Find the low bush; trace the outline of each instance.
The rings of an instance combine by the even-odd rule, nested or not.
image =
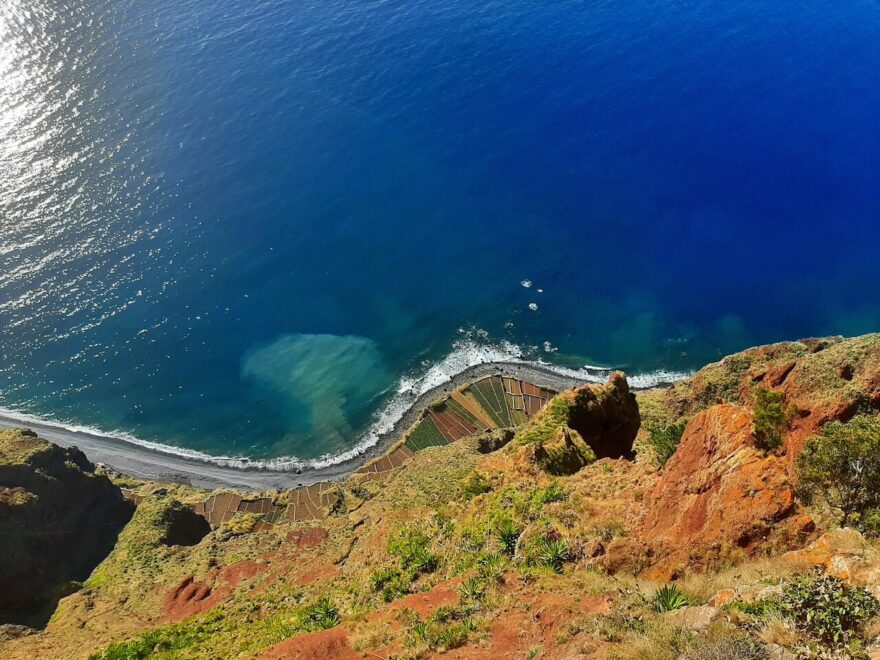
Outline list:
[[[557,573],[561,573],[565,563],[571,560],[571,552],[569,547],[565,540],[560,538],[545,538],[541,538],[539,554],[541,564]]]
[[[539,508],[547,504],[557,502],[564,501],[567,497],[564,489],[558,481],[553,481],[544,488],[536,489],[533,493],[531,499],[531,503],[535,508]]]
[[[503,516],[495,523],[495,533],[499,543],[506,554],[512,557],[515,553],[517,544],[522,533],[522,529],[511,517]]]
[[[489,492],[491,488],[489,481],[480,472],[472,471],[461,481],[460,489],[463,497],[467,499],[471,499],[479,495]]]
[[[880,602],[865,589],[848,586],[838,578],[819,574],[811,577],[795,578],[784,583],[780,604],[782,613],[794,622],[797,628],[825,646],[835,648],[844,647],[859,638],[866,623],[875,616],[880,615]]]
[[[324,596],[312,603],[302,607],[298,610],[296,626],[300,631],[312,631],[325,630],[334,627],[340,623],[340,619],[337,608],[329,598]]]
[[[665,585],[655,592],[652,599],[652,606],[658,612],[669,612],[686,607],[690,604],[687,597],[679,588],[674,585]]]
[[[382,597],[385,602],[390,602],[410,593],[409,583],[404,577],[401,571],[396,568],[386,568],[373,573],[371,577],[371,584],[374,591],[381,593]]]
[[[388,551],[399,560],[402,568],[410,573],[413,579],[423,573],[430,573],[437,569],[439,565],[438,557],[429,551],[430,540],[424,532],[412,526],[407,526],[400,529],[388,540]]]

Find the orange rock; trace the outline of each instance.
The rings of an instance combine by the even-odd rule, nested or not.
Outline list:
[[[730,404],[719,404],[697,414],[687,426],[678,449],[666,466],[652,493],[644,499],[647,512],[639,536],[654,552],[659,559],[678,558],[728,547],[750,551],[765,539],[771,528],[794,512],[794,494],[783,459],[755,449],[752,431],[753,417],[747,410]]]
[[[736,597],[736,595],[734,591],[730,589],[722,589],[713,596],[707,604],[711,607],[721,607],[734,601]]]
[[[786,553],[784,557],[793,562],[814,567],[822,567],[828,575],[833,575],[844,580],[849,579],[855,565],[864,561],[866,544],[865,540],[859,532],[848,528],[828,532],[804,549]]]

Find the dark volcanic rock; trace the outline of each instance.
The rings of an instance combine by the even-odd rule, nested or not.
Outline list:
[[[75,583],[86,579],[92,571],[111,551],[122,528],[132,516],[133,506],[124,499],[119,489],[104,476],[95,474],[95,468],[77,448],[65,449],[40,439],[30,431],[0,431],[0,623],[43,625],[51,614],[58,600],[76,588]]]

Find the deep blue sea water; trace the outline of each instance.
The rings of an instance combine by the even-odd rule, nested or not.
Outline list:
[[[0,407],[215,454],[314,458],[352,448],[398,393],[488,356],[521,355],[574,367],[589,364],[622,366],[632,373],[692,369],[747,345],[803,336],[880,330],[880,294],[876,273],[880,232],[880,6],[876,0],[777,2],[764,1],[323,0],[318,2],[213,0],[3,0],[0,17]]]

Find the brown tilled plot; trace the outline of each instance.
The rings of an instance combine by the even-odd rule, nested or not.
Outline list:
[[[472,400],[466,396],[461,391],[457,390],[452,393],[451,397],[462,406],[462,407],[476,418],[478,422],[486,428],[496,428],[496,424],[489,415]]]
[[[447,441],[452,442],[474,434],[478,430],[452,410],[447,408],[436,410],[430,410],[429,415]]]

